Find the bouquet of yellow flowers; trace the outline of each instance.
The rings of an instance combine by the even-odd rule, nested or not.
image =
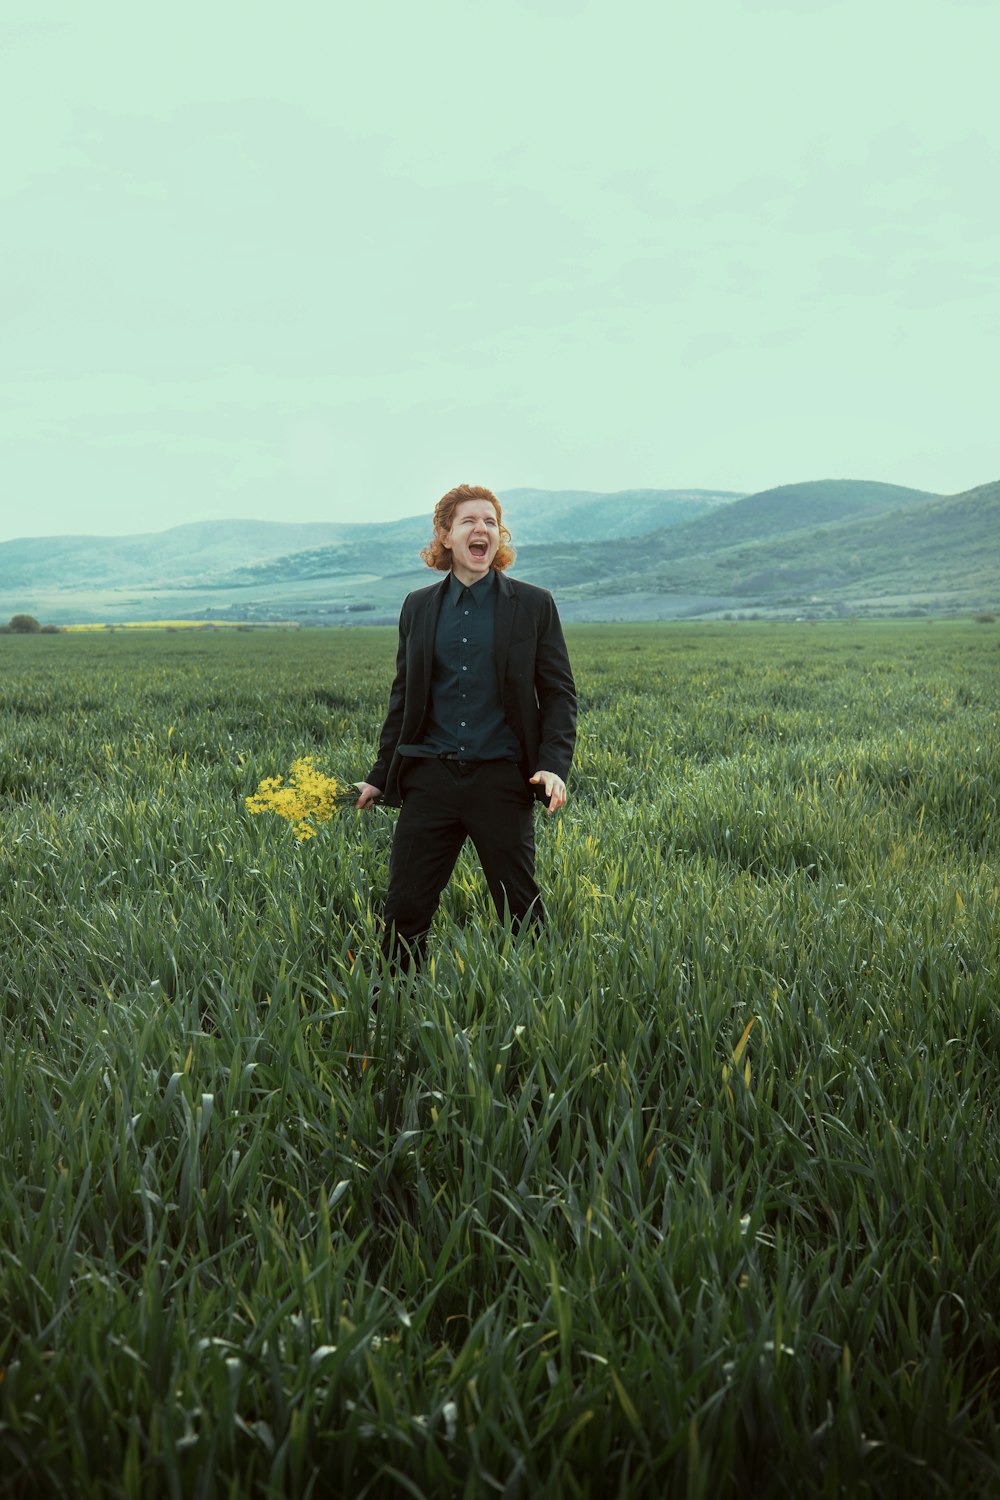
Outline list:
[[[354,802],[358,795],[356,787],[327,775],[317,768],[314,756],[303,756],[292,763],[287,779],[281,776],[266,778],[259,783],[256,793],[244,799],[250,813],[272,812],[291,823],[294,836],[300,843],[316,836],[318,825],[328,822],[340,808]]]

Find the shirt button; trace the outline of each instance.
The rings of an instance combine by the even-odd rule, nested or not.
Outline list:
[[[467,666],[463,666],[462,670],[465,671],[467,671]]]
[[[462,637],[462,642],[463,644],[467,643],[468,638]]]
[[[466,721],[461,721],[460,727],[466,727]]]

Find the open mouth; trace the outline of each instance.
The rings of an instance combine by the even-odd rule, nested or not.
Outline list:
[[[484,541],[471,541],[469,549],[471,554],[474,558],[481,559],[485,558],[488,553],[488,543]]]

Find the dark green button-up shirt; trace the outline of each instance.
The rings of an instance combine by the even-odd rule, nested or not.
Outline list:
[[[427,732],[421,745],[398,747],[403,755],[452,755],[471,760],[519,760],[520,751],[517,739],[506,720],[497,680],[494,651],[495,574],[493,570],[470,587],[463,584],[452,574],[440,611],[436,632]]]

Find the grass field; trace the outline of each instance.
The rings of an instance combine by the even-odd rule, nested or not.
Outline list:
[[[393,814],[345,812],[303,845],[280,820],[248,815],[244,797],[304,753],[349,781],[368,772],[392,668],[391,631],[0,637],[0,1494],[7,1496],[648,1496],[1000,1494],[999,936],[1000,627],[971,624],[575,628],[569,635],[582,705],[579,751],[565,815],[539,821],[539,866],[551,924],[538,944],[519,944],[494,923],[474,859],[462,858],[435,931],[431,972],[369,1011],[368,994]]]

